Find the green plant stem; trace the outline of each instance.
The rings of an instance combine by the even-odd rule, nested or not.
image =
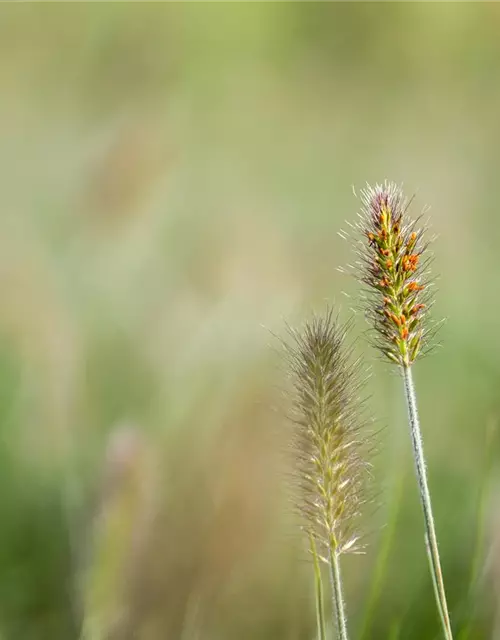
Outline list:
[[[331,544],[329,552],[329,563],[331,586],[332,590],[333,608],[335,612],[336,624],[338,632],[338,636],[339,640],[348,640],[346,617],[343,597],[342,582],[338,555]]]
[[[316,618],[317,620],[317,634],[318,640],[326,640],[325,621],[324,608],[323,587],[320,563],[317,553],[316,546],[313,536],[310,534],[310,542],[311,552],[313,556],[313,560],[315,579]]]
[[[439,556],[436,534],[426,474],[425,461],[414,386],[411,367],[406,366],[402,368],[412,444],[417,477],[424,518],[426,534],[426,545],[437,604],[441,618],[445,640],[453,640]]]

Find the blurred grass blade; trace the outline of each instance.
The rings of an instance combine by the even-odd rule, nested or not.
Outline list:
[[[313,535],[310,535],[310,544],[313,561],[315,580],[316,617],[317,619],[317,636],[318,640],[326,640],[324,609],[324,601],[322,577],[320,564]]]
[[[359,636],[360,640],[371,637],[369,635],[376,606],[381,596],[385,578],[387,573],[389,556],[397,529],[397,525],[399,517],[404,491],[406,476],[402,471],[396,480],[393,492],[394,496],[391,502],[391,508],[380,551],[378,555],[374,571],[374,576],[371,582],[370,590],[361,629]]]
[[[484,555],[483,545],[485,536],[485,526],[491,476],[493,470],[496,450],[495,443],[498,427],[498,419],[491,419],[486,426],[485,432],[483,473],[479,490],[474,549],[471,565],[467,596],[469,607],[465,601],[460,610],[468,610],[467,621],[464,627],[458,636],[458,640],[468,640],[472,637],[474,624],[474,616],[477,600],[473,597],[479,578],[481,562]]]

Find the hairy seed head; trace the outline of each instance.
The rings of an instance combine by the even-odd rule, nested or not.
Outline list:
[[[426,228],[420,225],[420,219],[412,220],[408,213],[409,203],[399,187],[392,182],[361,190],[362,209],[359,215],[359,221],[354,226],[358,236],[357,251],[359,259],[354,268],[356,277],[367,287],[364,303],[367,318],[374,328],[377,336],[375,344],[389,360],[403,366],[410,366],[426,348],[432,327],[427,316],[432,300],[427,271],[429,260],[424,257],[429,243],[425,240]]]
[[[293,456],[294,502],[303,520],[305,531],[314,537],[323,549],[328,548],[337,553],[359,550],[359,537],[356,531],[356,523],[361,507],[366,500],[365,483],[369,467],[362,455],[368,440],[363,432],[366,422],[363,417],[363,401],[358,397],[363,384],[360,378],[360,362],[352,360],[352,350],[345,344],[347,325],[340,325],[330,310],[322,317],[316,317],[306,323],[302,331],[290,330],[291,341],[286,345],[293,387],[293,419],[294,427],[292,452]]]

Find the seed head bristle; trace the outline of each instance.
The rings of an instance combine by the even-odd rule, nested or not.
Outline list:
[[[363,417],[363,403],[359,395],[364,383],[360,376],[360,362],[352,359],[352,349],[345,345],[348,325],[340,325],[329,309],[324,316],[314,318],[305,324],[303,331],[290,330],[292,340],[286,345],[293,388],[293,413],[294,433],[292,451],[293,456],[294,502],[307,533],[315,537],[320,549],[330,549],[335,553],[360,551],[359,536],[356,530],[357,518],[366,499],[365,487],[369,466],[364,459],[363,453],[367,440],[362,432],[367,422]]]
[[[420,219],[412,220],[408,213],[410,203],[396,184],[386,182],[382,185],[370,186],[360,192],[362,208],[355,230],[361,237],[357,244],[358,261],[355,266],[355,275],[367,288],[364,303],[367,318],[374,328],[377,336],[375,343],[387,359],[402,366],[409,366],[425,351],[432,329],[427,313],[432,305],[431,287],[428,278],[429,259],[424,258],[429,243],[425,240],[426,226],[420,224]]]

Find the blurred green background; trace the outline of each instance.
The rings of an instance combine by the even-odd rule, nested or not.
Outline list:
[[[353,256],[337,232],[359,207],[351,187],[390,178],[415,194],[414,213],[430,203],[438,287],[436,316],[448,318],[440,333],[441,348],[417,365],[415,373],[450,609],[458,640],[500,637],[500,501],[498,496],[500,388],[498,179],[500,164],[500,5],[493,3],[68,4],[2,4],[0,16],[0,632],[1,640],[74,640],[84,618],[89,639],[311,640],[315,637],[312,575],[288,509],[283,455],[288,428],[282,412],[284,378],[276,333],[334,301],[347,318],[358,286],[335,270]],[[346,597],[353,638],[423,640],[439,638],[399,380],[365,348],[373,373],[369,386],[373,411],[384,428],[374,465],[380,506],[366,515],[367,554],[345,560]],[[357,333],[366,328],[358,313]]]

